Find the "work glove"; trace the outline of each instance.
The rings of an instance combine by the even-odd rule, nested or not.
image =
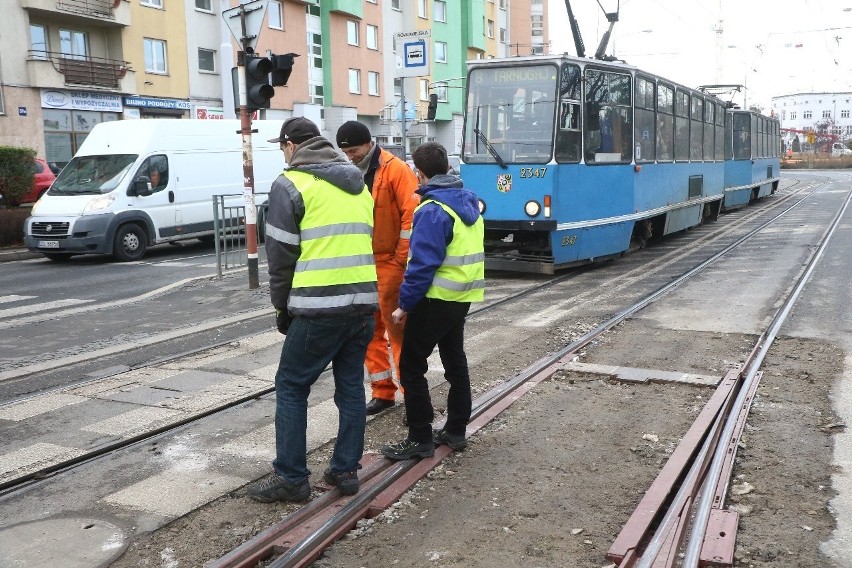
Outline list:
[[[281,334],[286,334],[292,321],[292,317],[291,317],[286,309],[282,310],[275,307],[276,315],[276,326],[278,330]]]

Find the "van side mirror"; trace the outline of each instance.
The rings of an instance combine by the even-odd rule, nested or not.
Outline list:
[[[150,177],[142,175],[135,179],[134,181],[128,189],[128,196],[148,196],[153,194]]]

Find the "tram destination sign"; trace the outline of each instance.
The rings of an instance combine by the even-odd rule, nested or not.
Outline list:
[[[533,66],[510,66],[498,68],[476,68],[475,73],[471,77],[475,83],[481,83],[500,84],[507,83],[511,84],[526,83],[537,83],[553,81],[557,78],[557,69],[552,65],[535,65]]]

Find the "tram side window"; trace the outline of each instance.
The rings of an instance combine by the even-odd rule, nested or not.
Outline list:
[[[658,88],[657,96],[656,137],[657,160],[660,162],[665,161],[672,161],[674,157],[674,91],[671,87],[660,84]]]
[[[752,114],[751,119],[751,157],[759,157],[759,140],[758,121],[758,117]]]
[[[746,113],[733,113],[733,158],[737,160],[751,159],[751,138],[750,115]]]
[[[703,114],[704,100],[693,94],[691,102],[690,135],[690,160],[695,161],[701,161],[703,158]]]
[[[716,107],[715,126],[715,149],[714,156],[715,160],[720,161],[724,159],[724,152],[725,148],[724,143],[726,138],[725,135],[725,116],[726,118],[725,106],[721,103],[717,103]]]
[[[634,158],[636,162],[653,162],[655,158],[655,143],[656,137],[655,132],[656,128],[654,108],[655,104],[655,85],[653,80],[637,77],[635,83],[635,151]]]
[[[585,112],[584,131],[585,159],[587,163],[620,163],[632,161],[633,147],[632,141],[633,127],[631,117],[631,89],[632,83],[630,75],[594,69],[585,69]]]
[[[689,94],[685,92],[677,91],[675,102],[675,161],[688,161],[690,144],[689,133],[690,129],[689,120]]]
[[[581,140],[582,136],[580,114],[581,110],[580,101],[580,80],[581,76],[579,66],[571,64],[563,64],[560,76],[560,92],[555,154],[557,162],[579,162],[581,158]]]
[[[714,129],[715,113],[716,107],[713,101],[707,100],[704,106],[704,121],[703,160],[708,161],[714,161]]]

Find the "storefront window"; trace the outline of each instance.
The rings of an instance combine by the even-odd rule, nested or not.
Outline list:
[[[46,159],[49,163],[54,163],[61,168],[69,162],[89,133],[97,123],[118,120],[120,116],[116,113],[111,113],[92,111],[48,109],[43,109],[43,128],[45,133]]]

